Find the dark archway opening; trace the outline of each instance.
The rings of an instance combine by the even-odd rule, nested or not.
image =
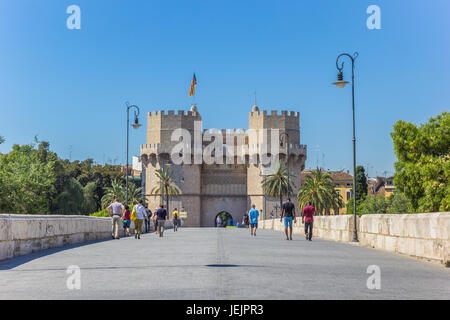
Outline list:
[[[221,219],[221,223],[219,227],[225,227],[229,225],[234,225],[235,222],[232,216],[229,212],[225,211],[220,211],[215,217],[215,221],[214,221],[216,228],[217,226],[217,219],[220,215]]]

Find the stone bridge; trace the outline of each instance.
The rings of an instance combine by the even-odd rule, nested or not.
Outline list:
[[[0,299],[392,299],[450,299],[450,269],[445,267],[448,262],[450,213],[416,215],[368,215],[358,219],[359,244],[350,243],[353,228],[351,216],[315,217],[315,232],[316,236],[311,243],[303,238],[300,220],[295,224],[293,241],[285,241],[280,220],[261,221],[257,236],[251,237],[248,229],[184,228],[176,232],[169,228],[161,239],[154,233],[144,234],[140,241],[133,237],[112,240],[110,234],[110,219],[74,216],[38,216],[0,215],[0,282]]]

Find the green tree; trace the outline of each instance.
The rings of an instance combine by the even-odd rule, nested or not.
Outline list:
[[[54,173],[54,169],[56,158],[54,154],[47,154],[45,161],[41,159],[42,155],[39,153],[34,144],[26,145],[14,145],[11,152],[0,155],[0,181],[1,186],[0,197],[0,211],[5,212],[29,214],[44,213],[48,213],[50,205],[50,195],[54,188],[55,177]]]
[[[104,194],[101,200],[102,208],[107,208],[113,201],[116,196],[120,202],[125,204],[126,200],[126,187],[121,179],[114,179],[110,187],[106,187]],[[137,186],[133,183],[129,183],[129,190],[128,194],[129,204],[131,206],[137,203],[142,197],[142,188]]]
[[[411,211],[411,204],[410,202],[402,193],[398,192],[394,192],[388,199],[388,208],[387,212],[393,214],[403,214],[410,213]]]
[[[97,187],[97,183],[95,182],[90,182],[86,184],[86,185],[83,189],[83,196],[84,200],[83,207],[85,213],[88,214],[95,212],[97,210],[96,193]]]
[[[114,198],[118,198],[119,201],[123,203],[125,200],[125,187],[121,181],[117,179],[113,180],[110,187],[106,187],[105,190],[104,194],[101,200],[102,204],[102,208],[105,208],[109,206],[114,200]]]
[[[357,166],[356,169],[356,192],[355,190],[357,200],[363,199],[367,196],[368,192],[368,187],[367,180],[364,168],[363,166]]]
[[[315,208],[317,213],[322,214],[329,213],[331,209],[334,209],[343,207],[343,202],[342,198],[335,189],[333,180],[330,174],[324,171],[320,168],[315,169],[317,170],[313,170],[311,176],[306,176],[297,195],[299,206],[304,207],[308,201],[312,202]]]
[[[397,159],[395,166],[394,182],[397,189],[407,197],[411,203],[412,209],[416,212],[425,212],[446,211],[450,210],[450,112],[443,112],[442,114],[430,119],[430,121],[418,127],[411,123],[403,121],[399,121],[394,124],[394,129],[391,134]]]
[[[2,136],[0,136],[0,144],[4,143],[5,142],[5,138]]]
[[[166,202],[166,209],[169,214],[169,199],[180,194],[180,193],[174,182],[174,173],[169,164],[166,169],[162,168],[158,169],[155,173],[159,181],[159,185],[152,188],[151,192],[155,197],[159,195],[165,198]]]
[[[85,213],[84,210],[84,191],[82,186],[80,182],[74,178],[70,178],[66,183],[63,192],[56,198],[57,208],[57,213],[62,214],[81,214]]]
[[[264,176],[262,186],[265,194],[271,197],[279,198],[280,204],[281,209],[283,202],[283,196],[287,196],[293,192],[292,184],[292,180],[288,179],[288,172],[286,168],[280,160],[276,171],[275,173]]]

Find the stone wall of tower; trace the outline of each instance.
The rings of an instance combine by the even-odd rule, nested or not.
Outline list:
[[[171,141],[173,131],[177,129],[185,129],[189,131],[191,135],[191,142],[192,146],[194,142],[194,131],[196,124],[201,133],[201,117],[197,110],[192,110],[185,113],[183,110],[176,112],[170,109],[168,112],[162,111],[149,112],[147,115],[147,141],[146,145],[141,146],[141,156],[146,173],[146,187],[147,201],[152,212],[160,203],[166,205],[164,199],[159,196],[149,195],[152,188],[158,185],[159,181],[155,173],[159,168],[165,167],[170,164],[173,171],[175,184],[180,191],[181,195],[170,200],[169,205],[170,217],[172,211],[175,207],[180,211],[184,209],[187,213],[187,218],[184,222],[184,226],[197,227],[201,225],[200,217],[201,207],[201,165],[176,165],[172,163],[170,155],[172,148],[180,141]]]
[[[200,114],[195,111],[188,111],[186,114],[183,110],[179,110],[177,113],[173,110],[169,110],[166,115],[165,111],[160,111],[148,112],[147,117],[148,122],[147,129],[147,144],[154,144],[173,145],[177,142],[171,142],[171,136],[173,131],[178,128],[187,129],[191,134],[191,138],[194,139],[194,126],[196,121],[202,122]]]
[[[270,129],[279,129],[280,136],[284,142],[283,147],[280,147],[280,160],[285,161],[287,153],[287,146],[283,132],[289,134],[289,163],[290,179],[294,186],[294,192],[291,196],[291,200],[297,207],[296,192],[301,185],[301,170],[303,170],[306,159],[306,151],[300,144],[299,112],[295,112],[281,111],[281,114],[273,110],[268,115],[267,111],[259,111],[256,107],[249,115],[249,129],[255,129],[258,133],[258,140],[261,133],[259,130],[263,129],[267,129],[267,139],[269,146],[269,150],[271,150],[271,145],[275,143],[279,145],[281,141],[271,141]],[[248,164],[247,182],[249,205],[255,204],[257,209],[263,209],[266,217],[272,212],[276,212],[280,215],[280,209],[275,207],[279,205],[279,199],[270,198],[265,196],[262,186],[262,166],[260,162],[256,165]],[[259,143],[260,139],[255,142],[249,135],[249,144],[255,143]]]
[[[258,210],[263,210],[262,217],[269,217],[271,212],[280,213],[279,204],[279,199],[269,198],[265,196],[262,186],[263,174],[267,174],[267,167],[262,166],[261,159],[252,157],[252,152],[257,151],[252,147],[260,145],[258,134],[260,129],[268,129],[267,141],[270,153],[272,144],[276,148],[272,149],[284,162],[287,152],[287,145],[281,148],[278,135],[275,141],[271,141],[271,129],[277,129],[280,133],[287,132],[289,136],[290,155],[289,160],[290,176],[295,185],[295,191],[300,187],[301,179],[300,173],[304,166],[306,158],[306,147],[300,144],[299,113],[283,111],[279,114],[275,111],[270,112],[260,111],[255,107],[249,116],[249,129],[247,133],[242,129],[238,131],[228,129],[216,130],[204,130],[204,135],[222,136],[225,144],[228,136],[235,141],[241,141],[245,143],[247,149],[239,158],[244,162],[239,162],[219,164],[187,164],[177,165],[172,163],[170,155],[172,148],[180,141],[171,141],[172,133],[177,129],[187,129],[191,134],[191,144],[197,138],[201,138],[201,117],[194,105],[189,112],[160,111],[148,113],[147,134],[147,143],[141,146],[141,156],[146,175],[146,191],[149,207],[152,211],[161,203],[165,204],[162,197],[150,194],[152,189],[159,184],[155,171],[170,164],[175,174],[175,184],[181,192],[180,196],[173,198],[169,203],[170,212],[176,207],[181,211],[187,211],[186,227],[213,226],[215,216],[222,211],[229,211],[236,220],[241,220],[243,214],[254,204]],[[227,146],[224,150],[224,162],[227,157],[227,152],[232,149]],[[234,155],[230,159],[237,157],[238,148],[233,147]],[[199,129],[198,137],[194,137],[194,129]],[[296,205],[296,197],[293,193],[290,197]],[[204,149],[210,142],[204,141],[202,145]]]

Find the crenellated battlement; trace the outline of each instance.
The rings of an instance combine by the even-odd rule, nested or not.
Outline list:
[[[284,120],[289,118],[294,120],[298,120],[299,118],[299,112],[289,111],[283,110],[280,115],[277,110],[271,110],[269,115],[266,110],[258,111],[260,110],[256,111],[252,111],[249,113],[250,117],[259,118],[277,118],[282,119]]]
[[[167,113],[163,110],[158,110],[160,111],[156,111],[148,112],[147,114],[149,118],[149,119],[160,118],[165,120],[167,119],[174,118],[176,119],[181,117],[182,118],[199,118],[200,114],[196,111],[189,111],[185,112],[184,110],[177,110],[179,111],[172,110],[168,110]]]

